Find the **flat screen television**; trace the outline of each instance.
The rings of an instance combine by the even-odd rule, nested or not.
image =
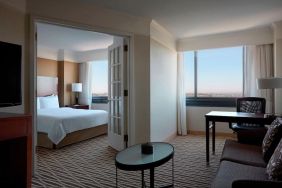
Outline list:
[[[22,54],[21,45],[14,44],[3,42],[0,41],[0,96],[0,107],[14,106],[23,104],[22,103],[21,78],[21,59]]]

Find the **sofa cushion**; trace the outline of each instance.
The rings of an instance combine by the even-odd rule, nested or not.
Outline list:
[[[229,161],[222,161],[219,168],[216,176],[211,186],[213,188],[231,188],[232,186],[232,182],[236,180],[267,180],[267,178],[265,172],[265,168],[247,165],[236,163]]]
[[[267,162],[268,162],[278,144],[282,136],[282,119],[280,118],[276,118],[269,127],[267,132],[263,140],[262,147],[262,151],[264,160]]]
[[[232,140],[226,140],[222,154],[221,159],[221,161],[231,161],[236,162],[242,164],[251,165],[259,167],[266,167],[267,164],[263,159],[262,155],[261,146],[245,144],[242,144]]]
[[[281,139],[279,144],[275,150],[271,158],[270,159],[266,169],[266,172],[268,176],[268,179],[273,180],[282,180],[282,139]]]

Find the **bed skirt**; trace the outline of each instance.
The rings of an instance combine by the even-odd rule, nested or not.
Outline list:
[[[37,137],[37,146],[43,147],[51,149],[56,149],[75,143],[92,138],[98,136],[105,134],[107,134],[108,127],[107,124],[103,124],[95,127],[90,128],[77,131],[67,134],[65,138],[56,145],[48,138],[48,133],[38,132]]]

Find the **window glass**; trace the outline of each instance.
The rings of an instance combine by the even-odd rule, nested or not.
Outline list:
[[[192,51],[184,52],[185,89],[186,93],[186,97],[204,97],[208,98],[217,97],[241,97],[243,92],[243,47],[241,46],[239,47],[235,47],[212,49],[202,50],[196,51],[198,52]],[[196,83],[197,90],[195,93],[195,79]]]
[[[184,81],[185,85],[186,97],[194,97],[195,90],[194,87],[194,80],[195,82],[194,75],[194,51],[190,51],[188,52],[184,52]]]
[[[198,51],[197,56],[197,68],[198,74],[197,81],[197,97],[238,97],[242,96],[243,70],[243,51],[242,47],[233,47],[231,48],[211,49]]]
[[[108,96],[108,61],[106,60],[102,60],[100,61],[93,61],[92,64],[92,83],[93,85],[92,96]]]

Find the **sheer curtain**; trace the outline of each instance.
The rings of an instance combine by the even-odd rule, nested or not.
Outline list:
[[[266,112],[268,113],[272,113],[273,111],[273,90],[269,89],[267,89],[261,90],[257,89],[256,79],[258,78],[262,78],[273,77],[274,73],[273,62],[273,45],[271,44],[264,44],[266,45],[247,46],[245,50],[244,76],[244,86],[243,90],[244,96],[249,97],[247,96],[254,97],[264,97],[266,100]]]
[[[87,104],[90,106],[91,106],[92,100],[92,64],[91,62],[87,62],[85,63],[80,63],[79,68],[79,80],[82,84],[82,91],[79,96],[79,103],[82,104]]]
[[[177,55],[177,129],[178,135],[187,135],[186,116],[186,99],[184,85],[184,56],[183,52],[179,52]]]

